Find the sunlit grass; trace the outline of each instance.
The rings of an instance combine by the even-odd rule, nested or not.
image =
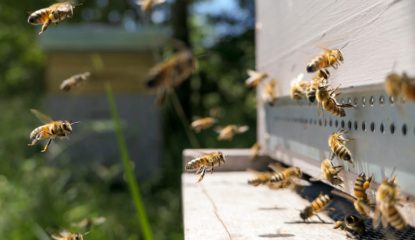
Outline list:
[[[137,218],[144,237],[147,240],[153,240],[153,235],[145,209],[140,192],[138,183],[136,179],[128,152],[127,146],[125,140],[124,133],[123,135],[121,124],[116,105],[114,97],[110,83],[106,83],[106,93],[110,110],[114,124],[117,141],[118,144],[120,157],[122,161],[128,185],[132,196],[136,211]]]

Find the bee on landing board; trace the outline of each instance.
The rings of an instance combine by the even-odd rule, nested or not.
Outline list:
[[[185,170],[192,171],[196,171],[196,174],[200,174],[200,176],[197,182],[199,182],[203,179],[206,172],[210,170],[213,174],[214,167],[219,166],[225,163],[225,159],[223,153],[221,152],[212,152],[214,153],[205,154],[192,160],[186,163]]]
[[[141,8],[143,12],[150,12],[153,8],[155,6],[159,4],[161,4],[165,2],[167,0],[137,0],[137,6],[138,4]]]
[[[304,97],[306,96],[306,89],[308,88],[309,82],[305,81],[304,78],[304,74],[302,73],[300,73],[296,78],[291,81],[291,85],[290,92],[291,99],[296,100],[300,100]]]
[[[348,232],[347,236],[348,238],[357,239],[362,235],[365,233],[366,229],[364,221],[360,218],[354,215],[349,215],[345,217],[343,221],[336,221],[335,224],[334,229],[340,229],[345,231]]]
[[[67,18],[71,18],[73,15],[73,11],[75,7],[75,6],[71,1],[67,1],[65,2],[61,2],[53,4],[46,8],[41,9],[31,13],[28,19],[28,23],[32,24],[33,25],[42,25],[42,29],[39,33],[39,35],[43,33],[48,27],[51,23],[55,23],[56,24],[66,19]]]
[[[216,119],[212,117],[206,117],[202,118],[198,118],[191,123],[191,128],[195,130],[198,133],[205,129],[209,128],[217,122],[217,119]]]
[[[375,212],[373,218],[373,224],[375,227],[379,226],[380,220],[385,228],[389,225],[398,230],[402,230],[408,225],[397,208],[397,205],[401,205],[401,199],[399,198],[399,194],[398,187],[396,183],[396,177],[393,177],[390,179],[385,178],[378,188],[376,194],[376,205]]]
[[[324,49],[324,52],[320,55],[311,60],[311,61],[307,66],[306,68],[307,72],[312,73],[317,71],[321,69],[325,69],[329,67],[333,67],[335,69],[344,61],[342,53],[339,49]]]
[[[343,167],[341,166],[334,166],[330,160],[328,159],[326,159],[322,161],[321,165],[322,177],[321,176],[322,179],[327,181],[331,184],[335,186],[341,186],[343,183],[344,182],[342,178],[339,176],[338,175],[341,170],[343,170]],[[315,180],[320,180],[318,179],[312,179]]]
[[[344,129],[331,134],[328,139],[328,146],[330,147],[331,151],[331,155],[330,159],[333,159],[334,157],[335,156],[344,161],[345,161],[349,162],[353,164],[352,156],[350,150],[344,145],[349,141],[353,139],[346,138],[344,135],[345,133]]]
[[[405,72],[401,75],[395,73],[391,73],[386,77],[384,85],[386,93],[390,96],[395,97],[401,97],[406,100],[415,101],[415,79],[409,77]]]
[[[320,212],[325,211],[328,205],[331,201],[331,197],[329,195],[320,193],[320,195],[314,200],[313,200],[309,206],[305,207],[305,209],[300,212],[300,216],[302,220],[303,219],[304,222],[311,217],[315,215],[319,218],[320,221],[324,223],[325,221],[318,216],[317,214]]]
[[[335,97],[339,95],[341,93],[337,92],[336,93],[337,89],[332,89],[327,85],[320,85],[317,89],[316,93],[316,97],[318,104],[318,110],[320,110],[320,107],[326,111],[336,116],[342,117],[346,116],[345,108],[350,108],[355,107],[351,104],[339,104],[336,99]]]
[[[319,70],[317,74],[315,75],[307,86],[305,93],[306,93],[306,96],[309,102],[314,103],[314,102],[316,98],[316,93],[319,87],[323,85],[327,85],[328,83],[328,79],[330,75],[329,71],[327,70],[321,69],[323,70]]]
[[[83,234],[79,233],[71,233],[67,231],[63,231],[58,234],[60,235],[52,235],[52,238],[56,240],[83,240]]]
[[[245,82],[246,86],[251,87],[257,87],[262,81],[268,77],[268,74],[260,72],[259,72],[252,70],[248,69],[250,70],[247,70],[247,75],[248,73],[249,77]]]
[[[67,137],[71,134],[72,130],[72,125],[79,123],[80,122],[70,122],[66,120],[53,120],[48,116],[32,108],[31,111],[38,119],[45,124],[36,128],[31,132],[30,137],[32,141],[28,146],[33,146],[37,144],[41,140],[48,139],[47,143],[41,152],[46,152],[49,146],[53,139],[58,138],[63,138]]]
[[[74,88],[78,86],[83,82],[87,80],[90,76],[90,72],[85,72],[83,73],[74,75],[63,81],[60,86],[60,90],[65,91],[69,91]]]
[[[272,79],[265,84],[262,94],[262,98],[264,102],[268,103],[269,105],[273,106],[277,100],[277,81],[273,79]]]
[[[215,130],[219,133],[218,140],[232,140],[235,134],[240,134],[245,132],[249,130],[249,127],[245,125],[241,126],[235,125],[231,124],[233,125],[228,125],[222,128],[223,127],[220,127],[216,129]]]

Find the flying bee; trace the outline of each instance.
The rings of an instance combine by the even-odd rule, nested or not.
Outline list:
[[[333,166],[332,162],[328,159],[326,159],[322,161],[321,166],[322,176],[324,180],[326,180],[333,185],[336,186],[343,184],[343,182],[344,182],[342,178],[338,176],[339,172],[344,168],[341,166]]]
[[[217,121],[217,119],[210,117],[205,117],[203,118],[199,118],[195,120],[191,123],[191,127],[198,133],[202,130],[206,129],[210,127],[216,123]]]
[[[155,6],[159,4],[161,4],[165,2],[167,0],[137,0],[137,6],[138,4],[141,8],[143,12],[150,12],[153,8]]]
[[[52,238],[56,240],[83,240],[83,234],[79,233],[71,233],[67,231],[61,231],[58,236],[54,235],[52,235]]]
[[[210,170],[213,174],[213,170],[215,166],[220,166],[220,165],[225,163],[225,159],[223,153],[221,152],[211,152],[213,153],[206,154],[200,157],[194,159],[188,162],[185,167],[186,170],[192,170],[196,171],[196,174],[200,174],[200,176],[197,182],[200,182],[203,178],[206,172],[206,171]]]
[[[28,19],[28,23],[29,23],[33,25],[42,25],[42,29],[39,33],[39,35],[43,33],[47,29],[51,22],[56,24],[66,19],[67,18],[71,18],[73,15],[73,10],[75,6],[71,1],[67,1],[65,2],[61,2],[53,4],[46,8],[41,9],[31,13]]]
[[[170,57],[161,63],[158,64],[151,68],[148,75],[146,84],[148,88],[156,88],[159,92],[159,100],[162,101],[168,91],[179,85],[188,78],[192,75],[196,68],[197,63],[196,59],[190,50],[186,49],[187,50],[181,50],[175,53]]]
[[[308,87],[309,83],[310,82],[305,81],[304,78],[304,74],[302,73],[300,73],[296,78],[292,80],[291,84],[290,93],[291,99],[296,100],[300,100],[305,96],[307,87]]]
[[[264,102],[268,103],[269,105],[273,106],[277,100],[277,92],[276,94],[277,81],[273,79],[272,79],[265,84],[262,94],[262,98]]]
[[[249,127],[245,125],[241,126],[235,125],[231,124],[233,125],[228,125],[222,128],[220,127],[215,130],[219,133],[218,140],[232,140],[235,134],[240,134],[245,132],[249,130]]]
[[[313,200],[309,206],[305,207],[305,209],[304,210],[300,212],[300,217],[305,221],[314,215],[316,215],[319,219],[320,221],[324,223],[325,221],[318,216],[317,213],[324,211],[330,202],[331,201],[331,197],[329,195],[320,193],[320,194],[317,198]]]
[[[334,229],[340,229],[345,231],[348,232],[348,237],[354,239],[364,234],[366,230],[366,228],[363,219],[360,218],[354,215],[349,215],[345,217],[343,221],[336,221],[335,224]],[[349,233],[351,234],[353,235],[349,235]]]
[[[249,77],[245,82],[246,86],[251,87],[257,87],[259,84],[261,82],[268,77],[268,74],[259,72],[252,70],[248,69],[250,70],[247,70],[247,75],[248,73]]]
[[[395,97],[401,97],[408,100],[415,101],[415,79],[411,78],[405,73],[401,75],[395,73],[391,73],[386,77],[384,85],[386,93],[390,96]]]
[[[314,103],[316,96],[317,89],[322,85],[327,85],[328,83],[328,78],[330,75],[329,71],[322,69],[324,70],[319,70],[318,72],[312,79],[308,85],[306,89],[306,96],[309,101],[309,102]]]
[[[324,49],[324,52],[320,55],[311,60],[311,62],[307,65],[306,70],[310,73],[315,72],[321,69],[326,69],[324,68],[332,67],[335,69],[344,61],[342,53],[339,49]]]
[[[331,158],[329,159],[333,159],[334,157],[335,156],[342,160],[349,162],[353,164],[351,152],[350,151],[345,145],[348,141],[352,140],[353,139],[346,138],[344,135],[345,131],[344,130],[340,130],[331,134],[328,139],[328,144],[331,150]]]
[[[346,115],[345,109],[343,108],[349,108],[354,107],[353,105],[348,103],[344,104],[339,104],[336,99],[335,97],[341,93],[336,93],[337,89],[332,89],[327,85],[322,85],[317,88],[316,97],[320,108],[320,106],[325,110],[330,113],[331,113],[336,116],[343,117]]]
[[[32,141],[28,146],[32,146],[36,145],[39,141],[44,139],[48,139],[47,143],[41,152],[46,152],[52,140],[58,137],[61,138],[67,137],[71,134],[72,130],[72,125],[79,123],[80,122],[70,122],[66,120],[58,120],[54,121],[48,116],[32,108],[31,111],[38,119],[45,124],[36,128],[31,132],[30,137]]]
[[[381,218],[382,225],[386,228],[389,224],[393,227],[398,230],[404,229],[407,225],[405,220],[395,206],[400,205],[400,200],[399,196],[398,187],[396,183],[396,177],[392,177],[390,180],[385,178],[378,188],[376,194],[376,206],[374,215],[373,220],[375,228],[378,226]]]
[[[76,87],[86,80],[90,77],[90,72],[85,72],[80,74],[74,75],[63,81],[61,85],[60,86],[60,90],[66,91],[70,91],[71,89]]]

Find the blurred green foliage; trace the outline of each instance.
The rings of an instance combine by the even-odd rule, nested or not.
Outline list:
[[[40,104],[44,89],[44,81],[45,57],[37,44],[37,28],[26,23],[28,12],[47,6],[54,1],[41,1],[29,0],[23,1],[1,0],[0,5],[0,106],[2,112],[0,119],[0,239],[50,239],[49,235],[63,229],[81,232],[87,231],[71,225],[85,218],[104,216],[108,220],[103,224],[92,228],[86,239],[122,239],[133,240],[141,238],[134,213],[134,207],[126,184],[119,176],[122,168],[120,162],[110,167],[99,166],[93,171],[73,163],[64,156],[49,159],[39,153],[40,147],[27,148],[29,133],[38,122],[27,110]],[[216,111],[221,125],[233,123],[250,125],[250,131],[237,137],[231,142],[220,142],[216,140],[217,134],[211,129],[196,135],[202,147],[249,147],[255,142],[256,128],[255,91],[244,86],[246,68],[254,68],[253,1],[235,0],[241,8],[244,20],[234,18],[232,13],[203,13],[206,17],[204,21],[199,21],[200,13],[190,15],[190,37],[195,53],[206,55],[199,59],[199,67],[197,72],[190,80],[189,109],[186,113],[189,121],[194,116],[204,116]],[[170,103],[164,107],[164,125],[165,133],[163,165],[160,174],[140,183],[140,188],[153,231],[155,239],[183,239],[182,215],[180,194],[181,154],[183,149],[191,146],[177,115]],[[84,2],[71,22],[102,22],[126,27],[131,21],[135,21],[140,25],[139,19],[143,17],[138,8],[130,1],[113,1],[98,0]],[[229,30],[208,43],[204,41],[222,25]],[[169,3],[156,11],[164,13],[164,25],[170,20]],[[200,1],[195,1],[192,5],[197,5]]]

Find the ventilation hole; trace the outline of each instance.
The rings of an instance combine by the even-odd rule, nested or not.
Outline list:
[[[384,126],[382,122],[380,125],[380,132],[383,133],[384,133]]]
[[[372,95],[369,100],[370,105],[373,106],[374,104],[374,98]]]
[[[348,96],[347,102],[348,104],[352,104],[352,99],[349,97]]]
[[[329,121],[329,126],[332,127],[332,123],[333,123],[331,118]]]
[[[379,102],[382,106],[384,103],[384,96],[380,96],[379,98]]]
[[[395,101],[393,96],[390,96],[389,99],[390,104],[394,104],[394,100]]]
[[[365,122],[362,122],[362,130],[365,131],[366,131],[366,127]]]
[[[405,137],[407,133],[407,128],[406,124],[403,124],[402,129],[402,133]]]
[[[345,123],[342,119],[341,124],[341,125],[342,130],[345,126]]]
[[[364,107],[366,103],[366,97],[362,97],[361,102],[362,100],[362,106]]]
[[[358,98],[356,96],[353,101],[353,104],[356,105],[358,104]]]
[[[322,120],[320,118],[318,122],[319,126],[322,126]]]
[[[352,122],[350,121],[349,120],[347,125],[349,130],[353,129],[352,128]]]
[[[338,120],[335,120],[335,126],[337,129],[338,125]]]
[[[356,120],[354,123],[354,129],[355,131],[358,130],[358,124]]]
[[[395,125],[392,123],[390,126],[390,130],[391,134],[394,134],[395,130]]]

